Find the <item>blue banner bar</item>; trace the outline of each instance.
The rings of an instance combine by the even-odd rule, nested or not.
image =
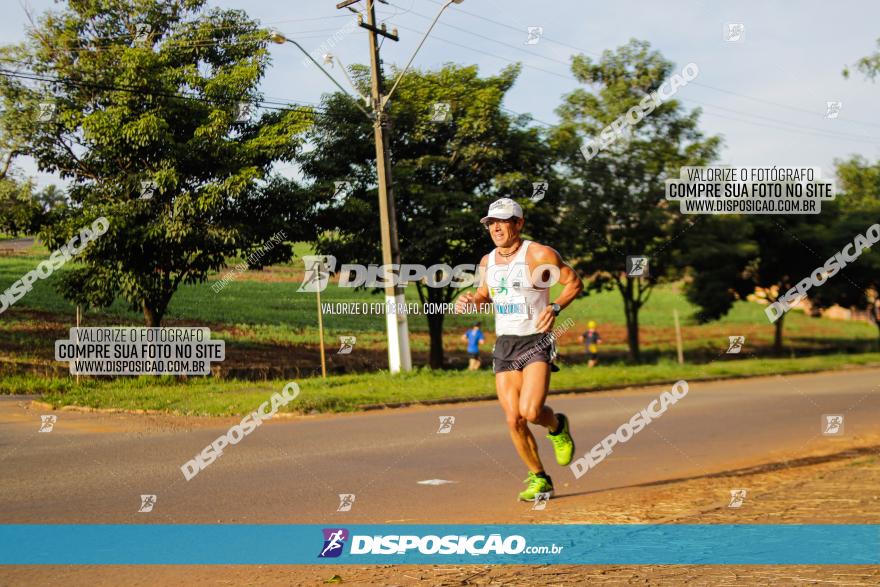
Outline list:
[[[880,564],[880,525],[419,525],[147,525],[0,525],[0,564],[55,564],[68,565],[139,564],[657,564]]]

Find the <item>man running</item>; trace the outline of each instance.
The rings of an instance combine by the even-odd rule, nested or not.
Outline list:
[[[493,349],[493,368],[496,375],[496,391],[505,414],[511,438],[520,457],[529,469],[526,490],[519,494],[519,500],[533,501],[538,493],[553,493],[552,479],[545,471],[539,456],[536,441],[527,424],[537,424],[547,429],[559,465],[564,466],[571,462],[574,444],[569,432],[569,423],[564,414],[556,414],[545,402],[549,387],[551,367],[551,348],[554,342],[551,332],[556,316],[584,289],[582,283],[572,268],[563,262],[559,254],[552,248],[522,239],[523,213],[520,205],[508,198],[501,198],[490,205],[488,216],[480,220],[487,228],[496,248],[483,258],[480,265],[482,278],[475,294],[468,292],[460,296],[456,303],[456,312],[466,312],[469,306],[493,302],[495,310],[496,343]],[[549,303],[549,287],[557,281],[565,287],[553,303]]]

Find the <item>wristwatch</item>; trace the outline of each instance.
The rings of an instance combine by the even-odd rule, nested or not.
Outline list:
[[[551,304],[551,308],[554,314],[554,316],[558,316],[560,314],[561,310],[562,309],[560,305],[556,303],[552,303],[554,304]]]

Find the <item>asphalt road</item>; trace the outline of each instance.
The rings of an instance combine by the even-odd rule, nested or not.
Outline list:
[[[526,473],[510,442],[500,407],[494,402],[273,420],[255,429],[189,482],[179,468],[238,420],[48,411],[30,408],[27,397],[0,397],[0,515],[3,523],[387,523],[527,523],[540,513],[515,499]],[[855,437],[880,433],[880,369],[856,369],[838,372],[729,381],[690,383],[688,395],[579,480],[554,462],[549,441],[538,435],[539,449],[556,486],[555,510],[584,503],[593,492],[667,480],[706,476],[723,471],[831,451]],[[550,405],[569,416],[580,456],[670,386],[653,386],[609,392],[550,397]],[[844,437],[823,436],[821,429],[822,414],[844,414]],[[39,433],[40,415],[54,413],[58,418],[51,433]],[[152,513],[138,512],[143,494],[158,496]],[[339,494],[356,495],[351,511],[338,512]],[[452,432],[438,435],[440,417],[455,416]],[[418,484],[430,480],[452,481],[438,485]]]

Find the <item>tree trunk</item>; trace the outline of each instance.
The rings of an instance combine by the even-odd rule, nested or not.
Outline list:
[[[629,356],[632,361],[637,363],[641,362],[639,339],[638,309],[634,302],[630,300],[624,299],[624,303],[627,331],[627,339],[629,351]]]
[[[164,313],[158,309],[149,306],[148,302],[144,301],[142,304],[146,327],[159,327]]]
[[[429,364],[432,369],[442,369],[444,366],[443,331],[443,326],[445,315],[441,312],[427,314],[427,318],[429,330],[430,345],[429,356]],[[442,288],[436,288],[426,287],[428,302],[436,307],[440,307],[440,305],[447,301],[446,297]]]
[[[783,314],[775,323],[774,344],[773,349],[774,355],[781,356],[783,351],[783,328],[784,320],[785,316]]]
[[[443,332],[443,327],[444,315],[441,313],[433,313],[427,315],[430,341],[429,364],[432,369],[442,369],[444,365]]]

